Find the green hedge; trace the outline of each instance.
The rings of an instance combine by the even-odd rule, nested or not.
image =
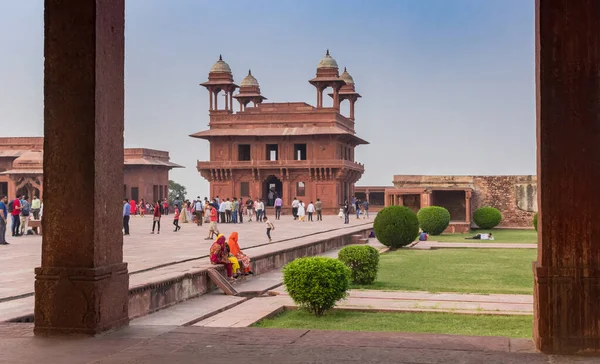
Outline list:
[[[311,312],[320,317],[325,311],[334,307],[336,302],[346,297],[349,288],[351,272],[349,268],[337,259],[322,257],[307,257],[297,259],[287,264],[283,270],[283,281],[290,296],[298,306]]]
[[[475,211],[473,218],[474,222],[482,229],[491,229],[499,225],[502,220],[502,216],[501,212],[497,209],[492,207],[481,207]]]
[[[430,206],[428,207],[421,208],[417,214],[418,219],[420,228],[425,232],[431,235],[439,235],[443,233],[445,229],[449,226],[451,216],[449,212],[446,208],[438,206]]]
[[[374,228],[376,236],[379,242],[393,249],[405,246],[409,244],[415,240],[419,233],[419,225],[417,216],[410,208],[403,206],[389,206],[378,212],[374,221]]]
[[[538,213],[535,213],[533,220],[533,225],[536,231],[538,231]]]
[[[379,261],[379,254],[378,250],[371,246],[363,245],[358,245],[354,246],[348,246],[341,249],[338,255],[338,259],[351,269],[351,278],[354,284],[372,284],[375,280],[377,276]]]

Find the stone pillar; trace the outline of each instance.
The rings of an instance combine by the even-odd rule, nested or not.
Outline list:
[[[465,191],[465,222],[470,225],[471,221],[471,203],[472,191]]]
[[[212,111],[213,109],[213,93],[210,89],[209,91],[209,96],[210,102],[209,111]]]
[[[533,265],[535,278],[534,295],[534,340],[538,349],[547,353],[600,353],[600,226],[596,218],[600,204],[600,190],[597,185],[600,178],[600,106],[600,5],[597,0],[537,0],[536,5],[536,67],[537,89],[537,168],[538,174],[539,236],[537,261]]]
[[[128,278],[127,264],[123,263],[122,210],[124,107],[124,0],[46,0],[44,16],[45,25],[44,126],[44,181],[45,185],[42,252],[41,267],[35,269],[35,334],[96,333],[128,324]]]
[[[397,204],[400,206],[404,206],[403,195],[398,195],[397,198]]]

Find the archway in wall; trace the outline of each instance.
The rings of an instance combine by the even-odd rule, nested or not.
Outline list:
[[[265,205],[269,206],[273,206],[274,200],[277,196],[281,196],[282,192],[282,182],[276,176],[272,175],[264,181],[263,187],[262,194],[263,192],[262,198],[265,203]]]

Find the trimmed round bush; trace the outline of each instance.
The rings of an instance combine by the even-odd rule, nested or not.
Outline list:
[[[418,219],[420,228],[425,232],[431,235],[440,235],[449,225],[451,217],[449,212],[446,208],[438,206],[430,206],[428,207],[421,208],[417,214]]]
[[[336,302],[346,297],[350,282],[351,271],[346,265],[337,259],[333,258],[319,257],[306,257],[297,259],[287,264],[283,270],[283,281],[290,296],[299,307],[307,310],[317,316],[322,316],[325,311],[334,307]]]
[[[492,207],[481,207],[475,211],[473,218],[474,222],[482,229],[491,229],[497,226],[502,220],[502,216],[501,212],[497,209]]]
[[[351,269],[351,279],[354,284],[371,284],[376,280],[379,262],[379,251],[372,246],[362,245],[363,246],[357,245],[355,246],[348,246],[341,249],[338,255],[338,259],[344,263],[347,267]]]
[[[388,206],[378,212],[374,221],[374,228],[376,236],[379,242],[393,249],[405,246],[409,244],[415,240],[419,233],[419,223],[416,215],[410,208],[403,206]]]
[[[538,213],[535,213],[534,217],[533,218],[533,225],[536,231],[538,231]]]

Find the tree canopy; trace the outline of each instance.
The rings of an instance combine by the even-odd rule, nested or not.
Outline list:
[[[168,200],[171,201],[178,200],[176,199],[185,200],[186,198],[187,191],[186,187],[171,180],[169,180],[168,183]]]

